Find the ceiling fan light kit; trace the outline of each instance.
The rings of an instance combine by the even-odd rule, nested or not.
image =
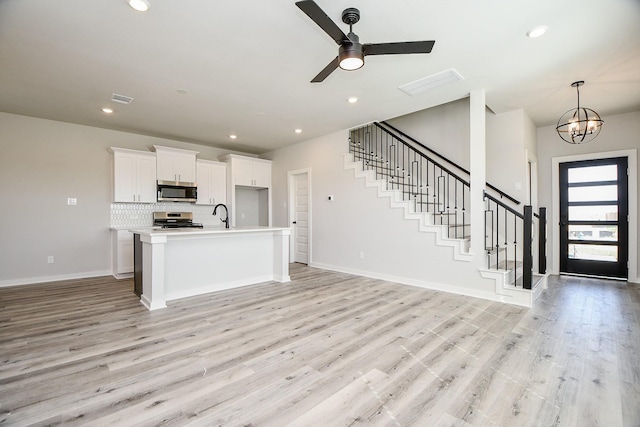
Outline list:
[[[578,144],[587,143],[595,139],[599,133],[604,122],[600,117],[598,113],[593,110],[588,108],[580,107],[580,102],[579,87],[584,85],[585,81],[576,81],[570,85],[576,88],[577,94],[577,108],[569,110],[561,116],[557,123],[556,130],[561,138],[565,141],[571,144]]]
[[[296,1],[297,6],[339,45],[338,56],[333,60],[317,75],[310,82],[315,83],[324,81],[335,69],[339,68],[350,71],[360,69],[364,64],[364,57],[370,55],[410,54],[421,53],[430,53],[435,41],[422,41],[372,44],[361,44],[358,37],[352,30],[353,25],[360,20],[360,11],[355,8],[347,8],[342,13],[342,21],[349,26],[349,33],[345,34],[313,0]]]
[[[364,65],[364,56],[362,50],[362,46],[358,43],[351,44],[347,44],[340,46],[339,51],[339,67],[344,70],[351,71],[356,70],[360,68]]]

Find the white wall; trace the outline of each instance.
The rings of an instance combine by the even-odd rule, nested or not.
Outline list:
[[[640,146],[640,111],[603,117],[604,123],[601,132],[595,140],[586,144],[574,145],[564,142],[558,135],[554,126],[538,128],[539,196],[540,206],[548,206],[549,223],[550,229],[548,235],[549,241],[547,246],[549,267],[551,271],[557,272],[559,267],[558,262],[558,251],[559,243],[557,239],[558,207],[558,200],[552,196],[557,189],[553,182],[553,159],[565,159],[564,161],[578,160],[578,158],[609,157],[611,153],[630,150],[636,153]],[[630,281],[639,283],[638,270],[640,249],[638,239],[638,218],[636,206],[632,206],[640,197],[638,193],[640,186],[637,170],[632,172],[635,176],[635,180],[630,179],[629,185],[630,193],[630,217]],[[556,227],[556,233],[552,232],[552,227]]]
[[[214,160],[230,151],[176,141],[4,113],[0,113],[0,195],[2,202],[0,213],[0,285],[96,275],[110,274],[110,205],[112,197],[112,156],[107,150],[111,146],[148,151],[154,144],[199,151],[199,158]],[[77,198],[78,206],[67,206],[67,197]],[[54,256],[54,264],[48,264],[46,256]]]
[[[536,127],[524,111],[520,110],[499,114],[486,110],[486,180],[506,193],[524,203],[526,194],[527,150],[533,155],[536,151]],[[433,150],[468,170],[470,166],[470,125],[469,121],[470,111],[469,97],[392,119],[386,121]],[[520,190],[515,189],[518,182]]]
[[[469,143],[470,125],[469,120],[470,110],[468,97],[460,100],[455,101],[432,108],[423,110],[393,119],[387,120],[388,123],[440,154],[468,170],[470,166],[469,157],[470,150]]]
[[[523,110],[515,110],[500,114],[488,113],[486,117],[487,121],[487,138],[486,151],[487,170],[486,177],[488,182],[522,203],[517,209],[522,213],[522,204],[526,203],[527,183],[527,150],[534,154],[536,150],[536,128]]]

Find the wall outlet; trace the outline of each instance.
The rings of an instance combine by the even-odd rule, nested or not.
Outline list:
[[[54,263],[54,256],[48,256],[47,259],[47,263],[51,264]]]
[[[332,201],[334,200],[334,196],[333,195],[329,195],[328,197],[328,201]]]
[[[359,254],[359,257],[362,261],[364,258],[364,253],[362,250]]]
[[[77,205],[77,199],[75,198],[68,198],[67,200],[67,204],[70,206],[74,206]]]

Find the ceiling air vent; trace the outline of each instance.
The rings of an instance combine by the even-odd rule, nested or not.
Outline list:
[[[422,78],[399,87],[400,90],[411,96],[415,95],[424,91],[447,85],[465,79],[454,69],[453,68]]]
[[[111,101],[116,102],[128,105],[132,102],[134,98],[132,97],[127,96],[114,93],[112,96]]]

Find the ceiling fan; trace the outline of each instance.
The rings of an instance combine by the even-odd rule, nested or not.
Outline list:
[[[358,37],[352,30],[352,26],[360,20],[360,11],[355,8],[347,8],[342,13],[342,21],[349,26],[349,32],[347,36],[313,0],[305,0],[294,3],[322,29],[340,46],[338,56],[333,60],[317,75],[310,81],[314,83],[323,82],[333,71],[339,67],[346,70],[355,70],[361,68],[364,64],[364,57],[370,55],[407,54],[422,53],[430,53],[436,41],[421,41],[371,44],[361,44]]]

